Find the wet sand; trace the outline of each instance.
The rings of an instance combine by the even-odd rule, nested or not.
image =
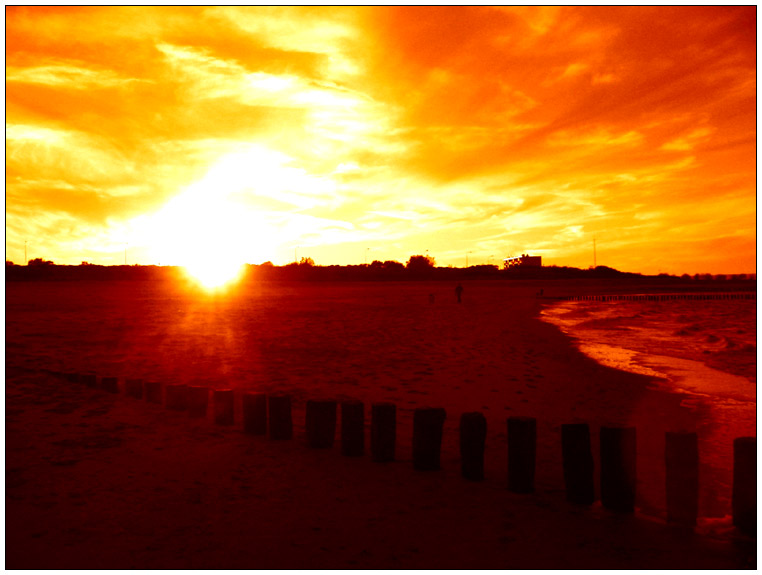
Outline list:
[[[454,286],[446,283],[368,284],[252,284],[243,292],[211,297],[176,285],[130,282],[6,283],[6,567],[15,568],[742,568],[756,562],[752,543],[722,525],[705,536],[663,524],[663,432],[691,425],[694,415],[673,395],[653,388],[648,378],[603,367],[578,352],[558,329],[538,320],[537,284],[513,282],[466,283],[462,305],[455,302]],[[576,421],[590,423],[596,467],[599,425],[622,424],[638,426],[638,511],[632,516],[568,504],[564,498],[560,451],[560,424]],[[309,450],[304,441],[304,401],[317,398],[358,399],[366,403],[392,400],[398,407],[397,461],[385,464],[341,456],[338,442],[331,450]],[[137,400],[66,382],[51,373],[59,370],[236,388],[237,424],[231,429]],[[295,439],[281,443],[240,433],[240,394],[248,390],[291,393],[294,403]],[[538,429],[536,493],[522,496],[506,491],[506,416],[536,416]],[[419,472],[412,470],[412,410],[427,405],[446,409],[441,471]],[[461,412],[480,411],[487,417],[486,481],[475,483],[460,478],[457,426]]]

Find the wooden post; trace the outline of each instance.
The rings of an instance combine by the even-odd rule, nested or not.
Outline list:
[[[507,422],[508,464],[508,487],[510,491],[517,493],[532,493],[534,489],[534,480],[536,460],[536,419],[529,417],[508,417]]]
[[[102,389],[111,393],[119,393],[118,378],[114,377],[103,377],[101,380],[101,385]]]
[[[125,384],[125,391],[128,396],[138,399],[142,399],[143,395],[143,379],[126,379]]]
[[[269,425],[270,439],[275,440],[287,440],[292,438],[293,433],[292,428],[291,401],[289,395],[274,395],[268,397]]]
[[[345,456],[361,456],[364,452],[364,404],[359,401],[346,401],[341,403],[341,436],[342,454]]]
[[[590,505],[595,501],[594,484],[594,464],[591,447],[590,434],[588,425],[584,423],[576,424],[563,424],[561,428],[562,432],[562,451],[564,479],[566,488],[566,497],[569,502],[586,505]]]
[[[733,524],[741,531],[752,536],[756,536],[756,502],[757,494],[756,471],[757,463],[756,437],[742,437],[734,440],[733,446],[734,458],[732,501]]]
[[[80,375],[80,381],[84,383],[88,387],[93,388],[97,387],[97,377],[95,374],[91,374],[87,373],[89,374],[84,374]]]
[[[373,403],[371,411],[371,450],[373,462],[383,462],[394,461],[395,457],[396,433],[396,405],[391,403]]]
[[[215,423],[219,425],[234,425],[234,390],[232,389],[213,390],[214,416]]]
[[[209,394],[209,388],[205,386],[193,385],[188,388],[187,396],[188,412],[191,417],[197,417],[201,418],[206,417],[208,408]]]
[[[165,407],[171,410],[182,411],[187,408],[187,396],[188,386],[184,384],[171,384],[165,386]]]
[[[144,381],[144,395],[147,402],[158,404],[162,404],[162,385],[160,382],[150,381]]]
[[[423,471],[440,470],[440,455],[443,425],[446,415],[444,408],[416,408],[414,414],[413,443],[413,459],[414,469]]]
[[[267,396],[263,393],[258,393],[248,392],[243,395],[243,408],[244,430],[245,433],[256,435],[265,435],[267,431]]]
[[[604,507],[615,511],[628,512],[633,512],[634,508],[636,489],[636,427],[601,427],[600,434],[601,466],[601,501]]]
[[[685,525],[695,525],[698,513],[699,477],[699,459],[697,434],[685,432],[666,432],[665,437],[666,500],[667,504],[667,522]]]
[[[460,425],[460,448],[462,476],[466,479],[477,481],[484,479],[484,456],[487,424],[484,416],[480,411],[461,414]]]
[[[307,441],[308,445],[313,448],[328,448],[332,447],[334,441],[336,424],[336,401],[326,400],[308,400],[306,404],[306,418],[305,425]]]

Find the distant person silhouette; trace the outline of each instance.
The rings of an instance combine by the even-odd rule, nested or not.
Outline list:
[[[461,303],[462,299],[462,295],[463,289],[462,285],[458,284],[458,285],[455,289],[458,304],[459,303]]]

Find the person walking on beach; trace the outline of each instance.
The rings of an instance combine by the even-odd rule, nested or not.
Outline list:
[[[458,304],[462,302],[461,301],[463,289],[462,285],[458,284],[455,290],[456,295]]]

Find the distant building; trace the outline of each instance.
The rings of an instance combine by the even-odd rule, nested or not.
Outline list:
[[[531,256],[527,254],[522,254],[521,256],[504,258],[504,268],[519,267],[517,266],[526,267],[542,267],[542,260],[541,256]]]

